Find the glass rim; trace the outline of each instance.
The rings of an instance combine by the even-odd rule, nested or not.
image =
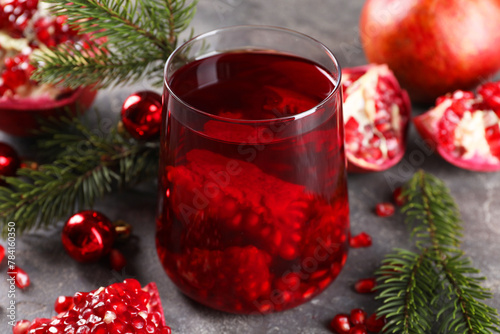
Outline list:
[[[269,25],[233,25],[220,28],[214,29],[191,38],[179,46],[171,53],[166,62],[164,67],[163,82],[169,93],[169,95],[188,108],[197,113],[215,120],[231,123],[246,124],[267,124],[279,122],[295,121],[306,117],[315,113],[317,109],[323,105],[335,95],[340,90],[342,73],[340,65],[332,51],[321,42],[310,36],[300,32],[287,28]],[[175,94],[167,81],[167,73],[168,67],[181,49],[194,42],[216,34],[222,31],[233,30],[246,30],[248,29],[256,29],[276,31],[298,36],[311,42],[316,45],[325,52],[332,62],[334,66],[338,71],[338,76],[334,82],[334,87],[328,95],[321,101],[311,108],[295,115],[272,118],[273,119],[235,119],[212,114],[191,105]],[[209,53],[206,57],[219,53]]]

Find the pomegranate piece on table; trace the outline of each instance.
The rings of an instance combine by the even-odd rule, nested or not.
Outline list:
[[[352,172],[364,172],[385,170],[397,164],[403,157],[406,147],[408,126],[411,115],[411,104],[407,93],[400,86],[393,74],[386,65],[370,65],[351,68],[345,68],[342,72],[342,83],[344,104],[343,109],[345,134],[346,152],[348,163],[348,170]]]
[[[31,334],[96,333],[100,334],[131,333],[170,334],[172,330],[166,325],[159,295],[155,283],[150,283],[142,289],[139,282],[133,279],[128,279],[121,283],[117,283],[89,292],[78,292],[73,296],[74,305],[68,310],[60,313],[51,319],[36,318],[30,324],[24,320],[17,323],[13,328],[13,334]]]
[[[491,82],[481,85],[477,90],[477,94],[467,91],[457,91],[438,98],[434,107],[425,113],[416,117],[413,121],[418,131],[423,138],[432,142],[435,146],[438,153],[448,162],[458,167],[470,170],[487,172],[500,170],[500,82]]]
[[[19,136],[33,135],[32,130],[36,129],[38,124],[37,117],[46,118],[64,112],[66,106],[75,113],[78,107],[83,110],[91,105],[96,93],[88,88],[81,88],[73,90],[40,83],[29,79],[36,67],[31,64],[32,54],[45,47],[52,47],[62,43],[81,44],[83,48],[88,48],[93,44],[87,35],[80,35],[69,27],[64,16],[50,17],[39,0],[1,0],[0,5],[0,119],[0,130]]]

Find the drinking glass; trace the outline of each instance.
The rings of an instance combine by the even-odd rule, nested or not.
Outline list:
[[[223,311],[246,314],[280,311],[302,304],[326,289],[339,273],[346,260],[349,238],[349,216],[342,115],[341,72],[334,55],[321,43],[300,33],[276,27],[260,26],[233,26],[206,33],[192,39],[174,51],[165,64],[160,167],[156,241],[158,254],[166,273],[182,292],[198,302]]]

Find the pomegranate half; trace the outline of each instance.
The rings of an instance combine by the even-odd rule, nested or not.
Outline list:
[[[152,282],[142,288],[139,282],[134,279],[126,279],[121,283],[117,283],[89,292],[78,292],[72,297],[59,297],[55,304],[55,308],[62,311],[52,318],[36,318],[32,321],[21,320],[13,328],[13,334],[45,334],[86,333],[107,334],[130,333],[171,334],[171,328],[166,325],[159,294],[155,283]]]
[[[476,96],[473,92],[459,90],[438,98],[435,106],[425,113],[414,118],[413,122],[421,136],[434,144],[438,153],[447,161],[454,165],[468,170],[489,172],[500,170],[500,82],[491,82],[482,85],[478,88]]]
[[[30,78],[35,68],[32,63],[32,54],[45,48],[57,46],[62,43],[78,44],[83,48],[92,48],[95,43],[91,42],[88,35],[80,35],[67,24],[64,16],[54,17],[50,16],[46,9],[46,5],[36,0],[0,0],[0,131],[19,136],[30,136],[38,126],[39,120],[57,116],[69,112],[83,111],[91,105],[97,92],[87,87],[71,90],[37,82]]]
[[[400,86],[394,75],[386,65],[376,65],[371,64],[342,70],[343,105],[346,153],[348,163],[348,172],[365,172],[386,170],[399,162],[405,153],[409,120],[411,116],[411,104],[407,93]]]

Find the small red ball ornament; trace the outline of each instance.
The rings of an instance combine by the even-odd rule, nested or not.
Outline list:
[[[62,243],[68,254],[77,261],[86,263],[96,261],[105,255],[109,253],[112,247],[116,236],[115,229],[111,221],[104,215],[96,211],[88,210],[77,213],[68,219],[64,227],[62,233]]]
[[[20,166],[20,159],[16,151],[9,145],[5,143],[0,142],[0,176],[15,176],[17,170]],[[0,179],[0,185],[4,184],[4,180]]]
[[[122,122],[125,128],[132,137],[139,140],[153,140],[159,137],[161,124],[162,103],[162,99],[160,95],[152,91],[140,91],[129,96],[123,104],[121,114]]]

